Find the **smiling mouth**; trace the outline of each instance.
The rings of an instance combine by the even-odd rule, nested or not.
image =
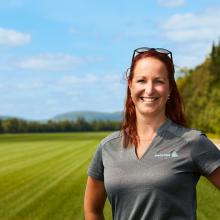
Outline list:
[[[142,102],[148,103],[152,103],[156,101],[157,100],[159,99],[156,97],[141,97],[139,98],[143,101]]]

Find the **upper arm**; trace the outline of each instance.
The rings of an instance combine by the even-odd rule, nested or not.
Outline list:
[[[106,199],[106,193],[103,181],[97,180],[89,176],[88,176],[85,193],[84,202],[84,207],[85,213],[87,212],[98,213],[102,213]]]
[[[207,179],[211,182],[219,189],[220,189],[220,167],[219,167],[215,170],[211,173],[211,174],[207,176]]]

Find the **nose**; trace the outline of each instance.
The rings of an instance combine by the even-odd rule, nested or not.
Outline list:
[[[153,94],[154,92],[154,87],[153,82],[150,81],[146,83],[145,86],[145,93],[149,96]]]

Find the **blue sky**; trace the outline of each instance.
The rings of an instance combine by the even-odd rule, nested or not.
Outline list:
[[[136,1],[114,0],[110,1],[92,0],[82,0],[78,1],[72,0],[53,1],[49,0],[8,0],[0,2],[0,115],[16,116],[28,119],[46,119],[65,112],[81,110],[86,110],[110,112],[123,109],[125,90],[124,74],[130,63],[132,53],[134,49],[142,46],[167,48],[173,52],[175,66],[192,68],[201,63],[208,55],[213,41],[217,43],[220,37],[220,0],[197,0],[193,1],[185,0],[142,0]]]

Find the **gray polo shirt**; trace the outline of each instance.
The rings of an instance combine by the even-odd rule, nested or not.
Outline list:
[[[112,215],[114,220],[196,220],[196,185],[201,174],[205,176],[213,172],[216,168],[220,166],[220,152],[215,145],[200,132],[192,129],[185,128],[174,123],[169,119],[158,129],[157,134],[148,149],[140,159],[136,156],[135,147],[123,148],[121,144],[121,136],[120,132],[116,132],[105,138],[100,144],[96,152],[88,170],[88,175],[98,180],[104,181],[106,192],[112,208]]]

